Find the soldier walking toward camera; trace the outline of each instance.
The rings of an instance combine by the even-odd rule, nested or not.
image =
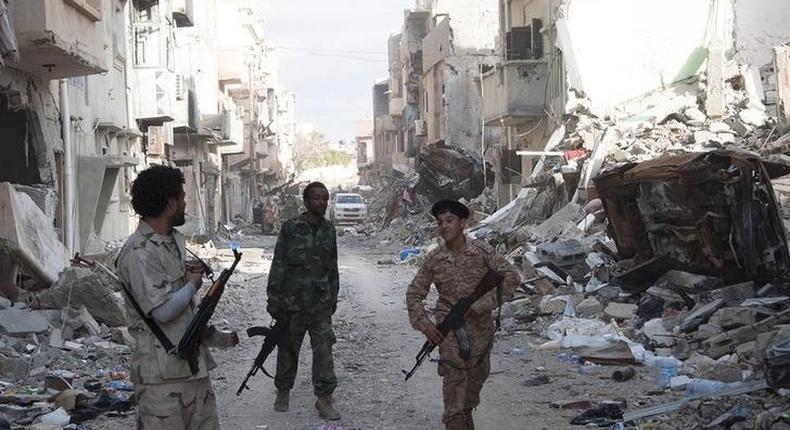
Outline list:
[[[438,345],[440,357],[438,372],[443,379],[444,422],[447,430],[474,430],[472,410],[480,404],[480,392],[490,370],[490,353],[496,328],[492,312],[501,303],[510,299],[519,283],[519,276],[504,258],[496,254],[490,246],[481,242],[468,240],[463,234],[469,215],[469,209],[459,202],[446,200],[436,203],[430,212],[436,218],[443,243],[435,250],[430,253],[407,289],[406,299],[410,323],[417,330],[421,331],[433,344]],[[470,295],[490,267],[505,276],[501,285],[480,298],[465,316],[465,331],[468,336],[468,343],[459,343],[457,332],[452,332],[443,337],[436,324],[442,321],[459,299]],[[430,320],[425,309],[424,302],[433,283],[440,295],[436,304],[435,322]],[[466,355],[470,359],[464,360],[461,355]]]
[[[142,217],[138,229],[127,239],[116,262],[120,280],[124,287],[131,321],[130,330],[136,341],[136,347],[131,363],[131,378],[135,385],[135,395],[137,406],[136,428],[170,430],[190,429],[202,430],[219,429],[214,392],[209,377],[209,370],[216,366],[206,348],[201,345],[198,356],[198,371],[193,374],[188,362],[170,353],[163,345],[162,336],[166,337],[165,343],[178,343],[195,315],[196,307],[193,298],[202,285],[202,266],[186,262],[185,236],[172,228],[185,224],[185,210],[184,175],[179,169],[165,166],[155,166],[141,172],[133,183],[131,191],[133,209]],[[160,332],[155,334],[142,318],[153,322]]]
[[[304,189],[303,198],[306,212],[283,223],[277,241],[267,287],[268,302],[266,311],[276,320],[286,319],[287,330],[277,350],[277,365],[275,379],[277,393],[274,405],[275,411],[286,412],[289,407],[289,397],[297,372],[299,354],[305,334],[309,333],[313,352],[312,369],[312,381],[317,398],[316,407],[321,417],[330,420],[340,420],[340,415],[332,403],[332,396],[337,384],[334,368],[332,348],[336,341],[332,326],[332,316],[336,310],[339,287],[336,235],[334,226],[324,218],[329,196],[327,188],[319,182],[313,182]]]

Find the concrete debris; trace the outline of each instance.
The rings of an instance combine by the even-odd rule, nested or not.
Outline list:
[[[110,280],[101,275],[99,271],[78,267],[71,267],[62,272],[57,282],[51,289],[37,293],[31,305],[38,309],[63,309],[68,302],[73,307],[84,306],[93,317],[111,327],[124,326],[126,322],[126,308],[120,292],[116,291],[118,287]]]
[[[637,309],[637,305],[633,304],[623,303],[619,303],[613,302],[606,306],[604,312],[607,316],[612,318],[616,320],[627,320],[631,318],[635,313]]]
[[[40,313],[20,309],[12,308],[8,309],[0,310],[0,330],[7,335],[17,337],[24,337],[30,334],[46,332],[49,327],[48,319]]]
[[[11,183],[0,183],[0,241],[0,246],[10,252],[16,261],[23,269],[37,280],[39,287],[46,288],[53,284],[60,273],[68,264],[68,256],[50,220],[27,194],[17,192]]]

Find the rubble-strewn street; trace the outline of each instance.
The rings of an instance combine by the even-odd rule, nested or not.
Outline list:
[[[786,0],[332,0],[0,0],[0,430],[218,428],[286,430],[438,429],[453,430],[561,429],[565,428],[790,430],[790,3]],[[270,352],[264,369],[274,374],[277,353],[281,360],[275,385],[255,360]],[[238,396],[244,376],[257,372]]]

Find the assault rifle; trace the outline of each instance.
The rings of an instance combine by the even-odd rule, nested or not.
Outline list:
[[[478,283],[471,295],[460,299],[452,308],[443,320],[437,327],[444,337],[452,330],[456,330],[462,328],[464,323],[464,316],[472,305],[481,297],[499,285],[504,278],[501,274],[490,268],[484,276],[482,280]],[[433,344],[430,340],[427,340],[415,358],[416,362],[411,371],[401,370],[405,375],[405,380],[409,379],[423,362],[427,358],[437,345]]]
[[[176,347],[176,355],[180,358],[188,361],[192,374],[197,373],[199,369],[198,364],[198,356],[201,339],[208,328],[207,326],[224,291],[227,282],[234,271],[243,254],[236,249],[233,249],[234,257],[234,261],[230,268],[223,270],[218,279],[214,281],[199,305],[198,310],[189,325],[186,331]]]
[[[260,369],[267,377],[274,378],[266,370],[264,366],[265,361],[272,352],[279,342],[286,329],[287,320],[283,319],[278,319],[273,327],[251,327],[246,330],[249,337],[260,336],[264,336],[264,341],[251,369],[248,373],[235,394],[240,396],[244,389],[249,389],[247,383],[249,379],[257,374]]]

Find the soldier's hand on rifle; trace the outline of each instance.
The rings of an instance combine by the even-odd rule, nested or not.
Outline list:
[[[186,264],[187,269],[185,273],[185,278],[188,283],[192,283],[195,287],[197,291],[202,286],[203,272],[202,265],[198,262],[191,261]]]
[[[435,345],[439,345],[442,341],[444,336],[438,328],[432,323],[428,323],[424,329],[423,327],[422,333],[425,334],[428,339]]]

